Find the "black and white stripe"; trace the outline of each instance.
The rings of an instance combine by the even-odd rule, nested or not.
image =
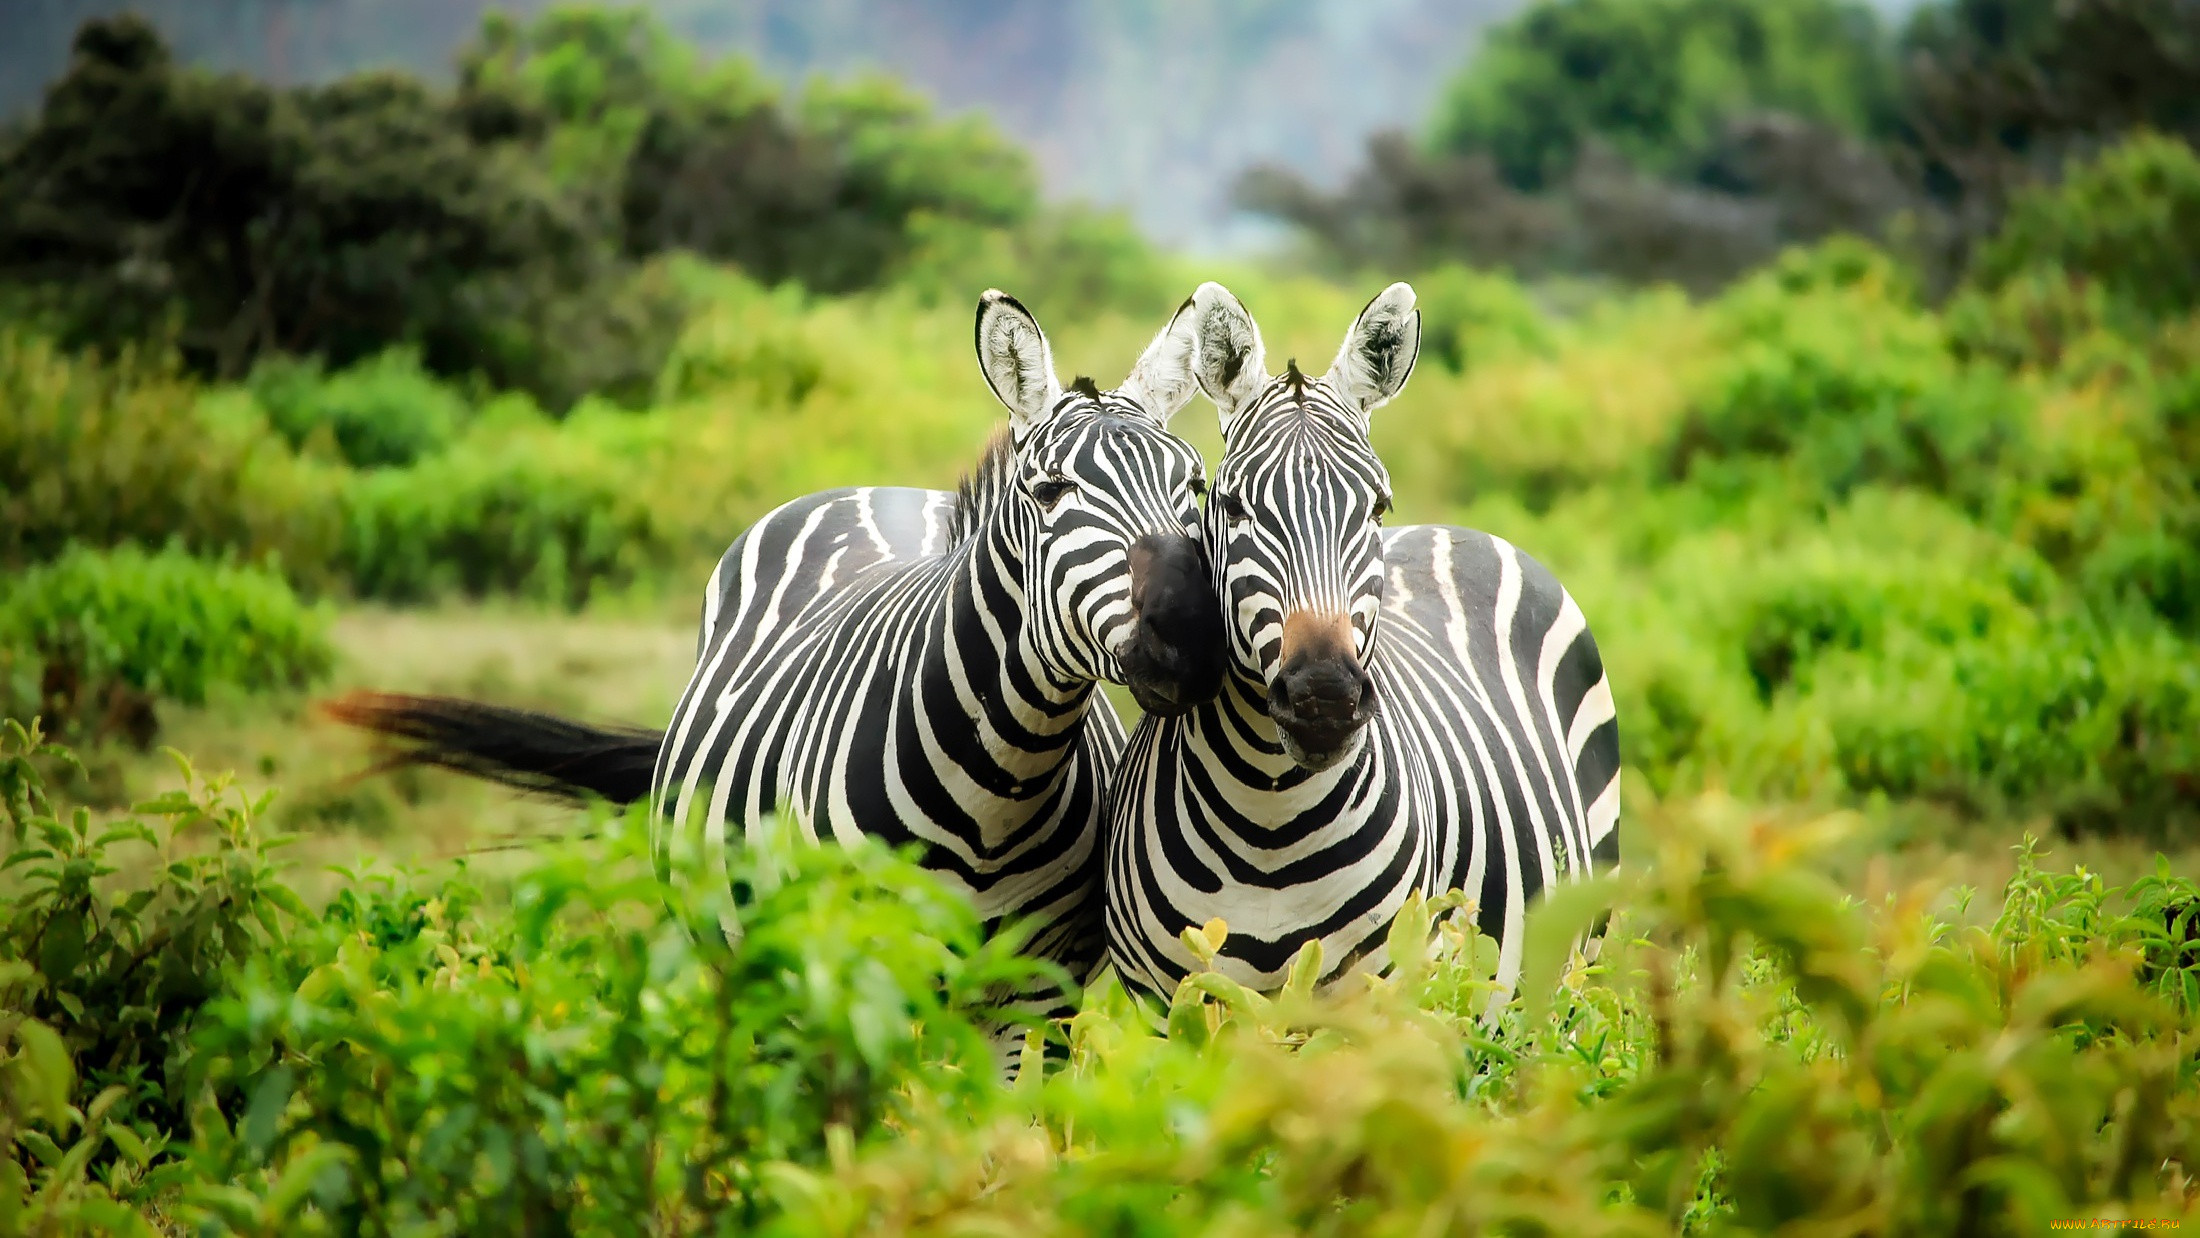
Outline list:
[[[1390,479],[1367,440],[1371,412],[1403,388],[1419,344],[1412,289],[1396,284],[1362,311],[1328,375],[1267,377],[1258,332],[1235,298],[1211,283],[1194,296],[1200,382],[1221,408],[1225,446],[1205,518],[1232,663],[1219,697],[1176,718],[1146,718],[1132,737],[1112,802],[1105,888],[1109,957],[1132,986],[1164,993],[1199,962],[1180,942],[1181,929],[1221,917],[1230,931],[1217,966],[1249,985],[1274,987],[1304,942],[1321,942],[1325,981],[1383,964],[1386,928],[1409,896],[1461,887],[1477,900],[1481,928],[1500,941],[1500,981],[1508,990],[1518,976],[1524,907],[1539,891],[1617,861],[1618,739],[1610,687],[1580,608],[1545,568],[1499,537],[1449,525],[1382,529]]]
[[[991,293],[980,308],[977,343],[990,382],[1011,411],[1010,426],[958,494],[887,486],[825,492],[789,503],[759,520],[725,552],[706,593],[699,662],[666,731],[652,782],[660,872],[673,873],[675,852],[695,855],[709,880],[723,882],[725,853],[775,817],[790,818],[810,837],[922,844],[927,865],[967,892],[991,925],[1019,917],[1037,922],[1032,950],[1082,976],[1099,959],[1098,832],[1124,732],[1096,682],[1125,682],[1149,709],[1174,709],[1211,694],[1220,673],[1219,636],[1197,539],[1202,462],[1164,426],[1191,393],[1189,319],[1173,319],[1120,390],[1104,394],[1085,380],[1061,389],[1038,324],[1013,300]]]
[[[792,501],[759,520],[722,556],[705,595],[697,666],[666,730],[598,726],[483,702],[360,692],[325,705],[340,720],[404,742],[400,760],[428,763],[575,800],[654,801],[652,846],[661,875],[707,873],[709,902],[727,890],[727,850],[783,818],[812,837],[922,844],[925,864],[970,895],[991,927],[1016,918],[1033,922],[1032,951],[1082,977],[1101,956],[1098,834],[1124,730],[1096,682],[1122,682],[1149,714],[1173,713],[1214,696],[1224,660],[1207,559],[1198,542],[1203,464],[1165,425],[1193,392],[1191,320],[1181,307],[1119,389],[1105,394],[1083,378],[1063,389],[1040,327],[1013,298],[991,291],[979,303],[976,347],[989,384],[1010,411],[1008,426],[958,493],[882,486],[831,491]],[[1019,996],[1040,1009],[1056,1006],[1061,994],[1048,988]]]

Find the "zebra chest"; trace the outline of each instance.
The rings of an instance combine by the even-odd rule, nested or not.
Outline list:
[[[1310,941],[1321,944],[1325,981],[1380,961],[1388,924],[1414,892],[1433,892],[1442,864],[1432,827],[1433,803],[1412,762],[1373,743],[1358,761],[1315,775],[1267,777],[1231,754],[1194,744],[1148,748],[1118,799],[1109,890],[1110,931],[1120,969],[1159,991],[1199,964],[1175,938],[1182,928],[1220,918],[1230,930],[1216,966],[1244,983],[1267,988],[1281,983],[1295,954]]]

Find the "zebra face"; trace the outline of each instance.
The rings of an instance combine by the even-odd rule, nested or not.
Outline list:
[[[1067,397],[1074,402],[1028,439],[1019,453],[1020,498],[1032,520],[1025,562],[1028,615],[1041,654],[1059,676],[1124,683],[1143,710],[1164,715],[1179,713],[1211,697],[1220,684],[1222,625],[1212,605],[1213,588],[1198,538],[1204,469],[1197,452],[1117,396],[1088,391]]]
[[[1066,393],[1054,378],[1050,350],[1034,319],[1006,294],[988,293],[979,308],[978,351],[990,384],[1009,408],[1014,457],[1010,520],[1022,559],[1025,619],[1036,658],[1057,679],[1122,682],[1148,713],[1180,714],[1217,693],[1223,672],[1223,639],[1207,562],[1198,539],[1204,468],[1197,452],[1165,428],[1193,392],[1191,323],[1181,308],[1118,390],[1105,393],[1081,378]]]
[[[1391,506],[1390,478],[1368,439],[1371,412],[1403,387],[1418,348],[1418,316],[1410,287],[1397,284],[1369,304],[1352,326],[1329,374],[1310,380],[1292,364],[1280,378],[1266,376],[1257,328],[1238,301],[1213,283],[1195,293],[1198,377],[1221,411],[1225,449],[1204,523],[1233,665],[1259,686],[1286,753],[1304,769],[1325,770],[1356,753],[1379,700],[1368,666],[1375,649],[1386,574],[1381,525]]]

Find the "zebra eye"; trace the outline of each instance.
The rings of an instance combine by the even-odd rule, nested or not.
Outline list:
[[[1249,520],[1251,514],[1241,501],[1234,495],[1217,491],[1214,497],[1222,506],[1225,517],[1230,523],[1237,524]]]
[[[1374,522],[1379,525],[1383,524],[1386,516],[1390,512],[1392,504],[1390,496],[1385,495],[1378,498],[1373,505],[1372,513]]]
[[[1031,486],[1031,492],[1033,496],[1043,508],[1052,509],[1074,489],[1074,484],[1066,479],[1050,477],[1042,479]]]
[[[1207,482],[1201,477],[1195,476],[1190,479],[1189,488],[1195,498],[1204,498],[1208,491]]]

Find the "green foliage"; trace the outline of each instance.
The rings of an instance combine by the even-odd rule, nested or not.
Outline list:
[[[1434,124],[1433,143],[1447,152],[1487,152],[1513,187],[1534,191],[1563,181],[1586,142],[1603,142],[1645,171],[1680,174],[1705,155],[1723,121],[1745,112],[1777,109],[1859,136],[1886,129],[1893,111],[1892,81],[1881,32],[1870,8],[1835,0],[1798,4],[1745,0],[1543,0],[1486,34],[1481,49],[1453,84]]]
[[[327,671],[333,659],[324,614],[303,606],[282,579],[267,570],[196,560],[174,547],[153,554],[128,547],[104,553],[75,547],[56,560],[22,573],[0,593],[0,666],[11,709],[46,713],[57,722],[127,732],[142,743],[150,737],[153,700],[201,704],[217,688],[252,692],[304,685]]]
[[[333,534],[333,514],[323,506],[320,484],[280,448],[248,428],[214,424],[198,415],[198,392],[171,368],[133,352],[109,364],[59,351],[50,341],[15,329],[0,327],[0,564],[11,568],[53,557],[74,541],[99,546],[123,543],[158,545],[173,539],[202,552],[232,552],[256,559],[278,554],[296,569],[318,562]]]
[[[671,428],[660,421],[639,424],[614,411],[582,411],[562,430],[531,420],[484,428],[453,451],[402,470],[386,470],[360,477],[350,485],[340,564],[357,594],[395,601],[416,601],[454,593],[512,592],[561,606],[579,606],[601,588],[633,584],[688,549],[652,503],[645,468]]]
[[[1518,354],[1549,355],[1554,341],[1550,323],[1517,282],[1455,265],[1439,268],[1417,278],[1414,286],[1423,317],[1422,357],[1458,374],[1485,357]]]
[[[1873,279],[1828,291],[1797,291],[1777,270],[1732,294],[1724,304],[1721,342],[1729,359],[1712,379],[1712,389],[1668,446],[1669,466],[1676,477],[1752,459],[1776,458],[1812,493],[1840,497],[1862,484],[1906,484],[1974,499],[2018,429],[2007,416],[2008,395],[1986,375],[1959,373],[1933,317],[1900,303],[1901,292]]]
[[[1163,1039],[1117,997],[1092,1001],[1073,1024],[1070,1068],[1018,1094],[1021,1111],[981,1126],[947,1113],[834,1173],[789,1174],[795,1207],[774,1233],[963,1233],[1528,1232],[1582,1234],[1772,1232],[1783,1226],[1865,1224],[1882,1233],[2029,1232],[2065,1216],[2183,1217],[2195,1204],[2182,1170],[2200,1138],[2200,1090],[2187,1053],[2199,987],[2187,938],[2195,886],[2164,873],[2122,893],[2092,876],[2042,872],[2029,848],[1992,929],[1949,922],[1916,891],[1863,909],[1813,867],[1840,823],[1770,823],[1716,807],[1656,822],[1657,853],[1625,880],[1552,900],[1531,919],[1540,1000],[1480,1020],[1495,957],[1446,899],[1402,913],[1390,941],[1403,966],[1359,997],[1319,1004],[1291,991],[1265,998],[1211,972],[1190,977],[1174,997]],[[1567,957],[1567,941],[1606,903],[1624,910],[1596,965]]]
[[[0,739],[0,792],[17,850],[0,873],[0,1075],[25,1085],[0,1091],[0,1214],[15,1232],[78,1232],[165,1216],[221,1232],[381,1232],[421,1225],[472,1232],[733,1232],[773,1210],[776,1175],[885,1140],[917,1103],[979,1111],[997,1099],[995,1054],[975,1019],[1043,967],[1017,959],[1014,934],[989,938],[973,909],[908,860],[875,848],[810,847],[793,834],[737,853],[729,874],[742,901],[668,908],[639,828],[614,822],[605,839],[568,849],[488,898],[461,878],[425,887],[404,874],[348,874],[325,910],[310,910],[276,872],[255,822],[267,806],[183,773],[186,786],[102,827],[47,795],[41,765],[67,756],[11,723]],[[730,946],[716,925],[741,926]]]
[[[617,229],[619,247],[633,257],[679,248],[734,263],[764,282],[794,281],[814,291],[837,292],[872,287],[897,276],[920,244],[924,220],[935,218],[970,227],[1016,228],[1036,212],[1036,175],[1028,156],[975,116],[940,120],[923,100],[885,79],[812,83],[797,100],[782,101],[751,65],[736,57],[702,64],[640,10],[614,12],[572,7],[554,9],[529,25],[492,17],[462,66],[463,93],[474,113],[537,144],[558,178]]]
[[[282,89],[176,66],[153,30],[135,17],[92,21],[79,33],[70,70],[21,134],[0,145],[0,271],[11,300],[70,345],[170,341],[199,374],[237,380],[265,356],[312,357],[339,369],[395,348],[413,348],[428,371],[526,390],[559,411],[588,395],[644,399],[687,310],[652,257],[680,249],[738,263],[759,279],[836,292],[875,287],[903,275],[934,225],[1004,231],[1072,285],[1152,258],[1134,235],[1067,216],[1037,223],[1037,178],[1028,156],[977,117],[940,118],[919,98],[885,80],[811,84],[797,100],[781,101],[744,60],[699,63],[642,12],[558,7],[528,25],[493,16],[462,60],[455,92],[394,73],[359,73],[325,85]],[[354,434],[337,415],[337,443],[355,463],[398,464],[433,443],[432,424]],[[318,418],[293,408],[277,423],[296,439]]]
[[[201,1050],[250,1073],[254,1106],[235,1127],[199,1128],[201,1171],[246,1188],[199,1196],[229,1226],[306,1232],[455,1225],[465,1232],[731,1231],[766,1211],[778,1163],[816,1163],[882,1136],[913,1090],[935,1103],[982,1103],[995,1071],[989,1047],[963,1012],[983,1009],[988,990],[1028,973],[1000,940],[987,945],[968,905],[884,851],[780,845],[742,849],[730,878],[756,896],[737,910],[742,936],[729,950],[692,941],[681,921],[710,907],[667,913],[634,831],[614,838],[619,877],[606,878],[603,855],[574,852],[522,877],[496,916],[393,887],[341,896],[317,939],[298,950],[310,971],[248,968],[233,995],[211,1011]],[[405,915],[397,932],[359,930],[387,920],[392,903]]]
[[[0,269],[41,289],[73,340],[109,344],[145,338],[170,323],[184,355],[204,372],[236,378],[264,351],[315,352],[341,364],[399,341],[416,340],[439,369],[473,369],[505,306],[580,278],[571,259],[582,239],[569,212],[505,145],[477,143],[457,122],[449,102],[410,78],[375,73],[288,91],[177,68],[150,27],[133,17],[88,23],[79,34],[70,73],[55,86],[35,122],[0,160]]]
[[[2200,1201],[2182,1167],[2200,1157],[2200,1082],[2189,1051],[2200,1024],[2200,886],[2163,866],[2121,890],[2088,871],[2052,871],[2028,839],[1996,908],[1923,885],[1858,902],[1826,873],[1851,850],[1852,821],[1761,816],[1717,797],[1652,815],[1628,873],[1556,892],[1531,914],[1520,998],[1495,992],[1496,951],[1461,894],[1411,900],[1389,933],[1390,972],[1317,998],[1313,949],[1278,993],[1253,993],[1213,971],[1195,972],[1158,1011],[1103,979],[1068,1026],[1068,1059],[1051,1067],[1028,1048],[1021,1079],[1004,1088],[974,1015],[1032,971],[933,878],[876,848],[809,847],[790,835],[728,855],[737,902],[668,903],[632,823],[564,849],[490,893],[458,877],[350,872],[318,913],[291,894],[253,822],[263,805],[196,782],[104,830],[46,793],[41,769],[66,756],[16,727],[0,739],[0,795],[9,828],[30,843],[1,873],[0,987],[0,1218],[27,1232],[165,1232],[776,1233],[1747,1232],[1872,1218],[1877,1233],[2031,1232],[2063,1217],[2190,1217]],[[1185,932],[1188,946],[1211,959],[1231,930],[1220,921]],[[1580,934],[1615,910],[1592,962]]]
[[[447,446],[469,413],[464,398],[423,370],[416,351],[392,350],[325,377],[315,362],[273,357],[255,368],[249,386],[273,427],[295,448],[324,433],[341,460],[358,469],[408,465]]]
[[[1175,270],[1140,236],[1124,214],[1072,207],[1046,210],[1017,228],[989,226],[949,216],[928,213],[913,220],[914,251],[901,282],[933,303],[959,305],[973,288],[1008,287],[1046,321],[1079,321],[1110,310],[1143,317],[1182,293],[1175,285]]]
[[[248,800],[221,778],[201,785],[179,756],[184,787],[136,807],[133,818],[95,823],[87,809],[56,803],[45,789],[40,765],[73,759],[11,719],[0,725],[0,804],[9,851],[0,878],[0,1053],[13,1041],[12,1061],[0,1057],[0,1072],[23,1086],[0,1088],[0,1218],[10,1232],[152,1232],[130,1207],[172,1198],[191,1172],[180,1156],[186,1108],[215,1099],[193,1083],[198,1056],[190,1033],[236,963],[280,950],[292,928],[313,918],[294,890],[278,877],[270,852],[281,842],[260,837],[252,826],[268,798]]]
[[[1973,302],[1963,307],[1972,350],[2007,361],[2054,363],[2078,336],[2093,327],[2141,335],[2200,310],[2200,155],[2182,141],[2144,134],[2124,142],[2072,171],[2060,185],[2033,189],[2016,199],[2000,232],[1979,246],[1968,278]]]

